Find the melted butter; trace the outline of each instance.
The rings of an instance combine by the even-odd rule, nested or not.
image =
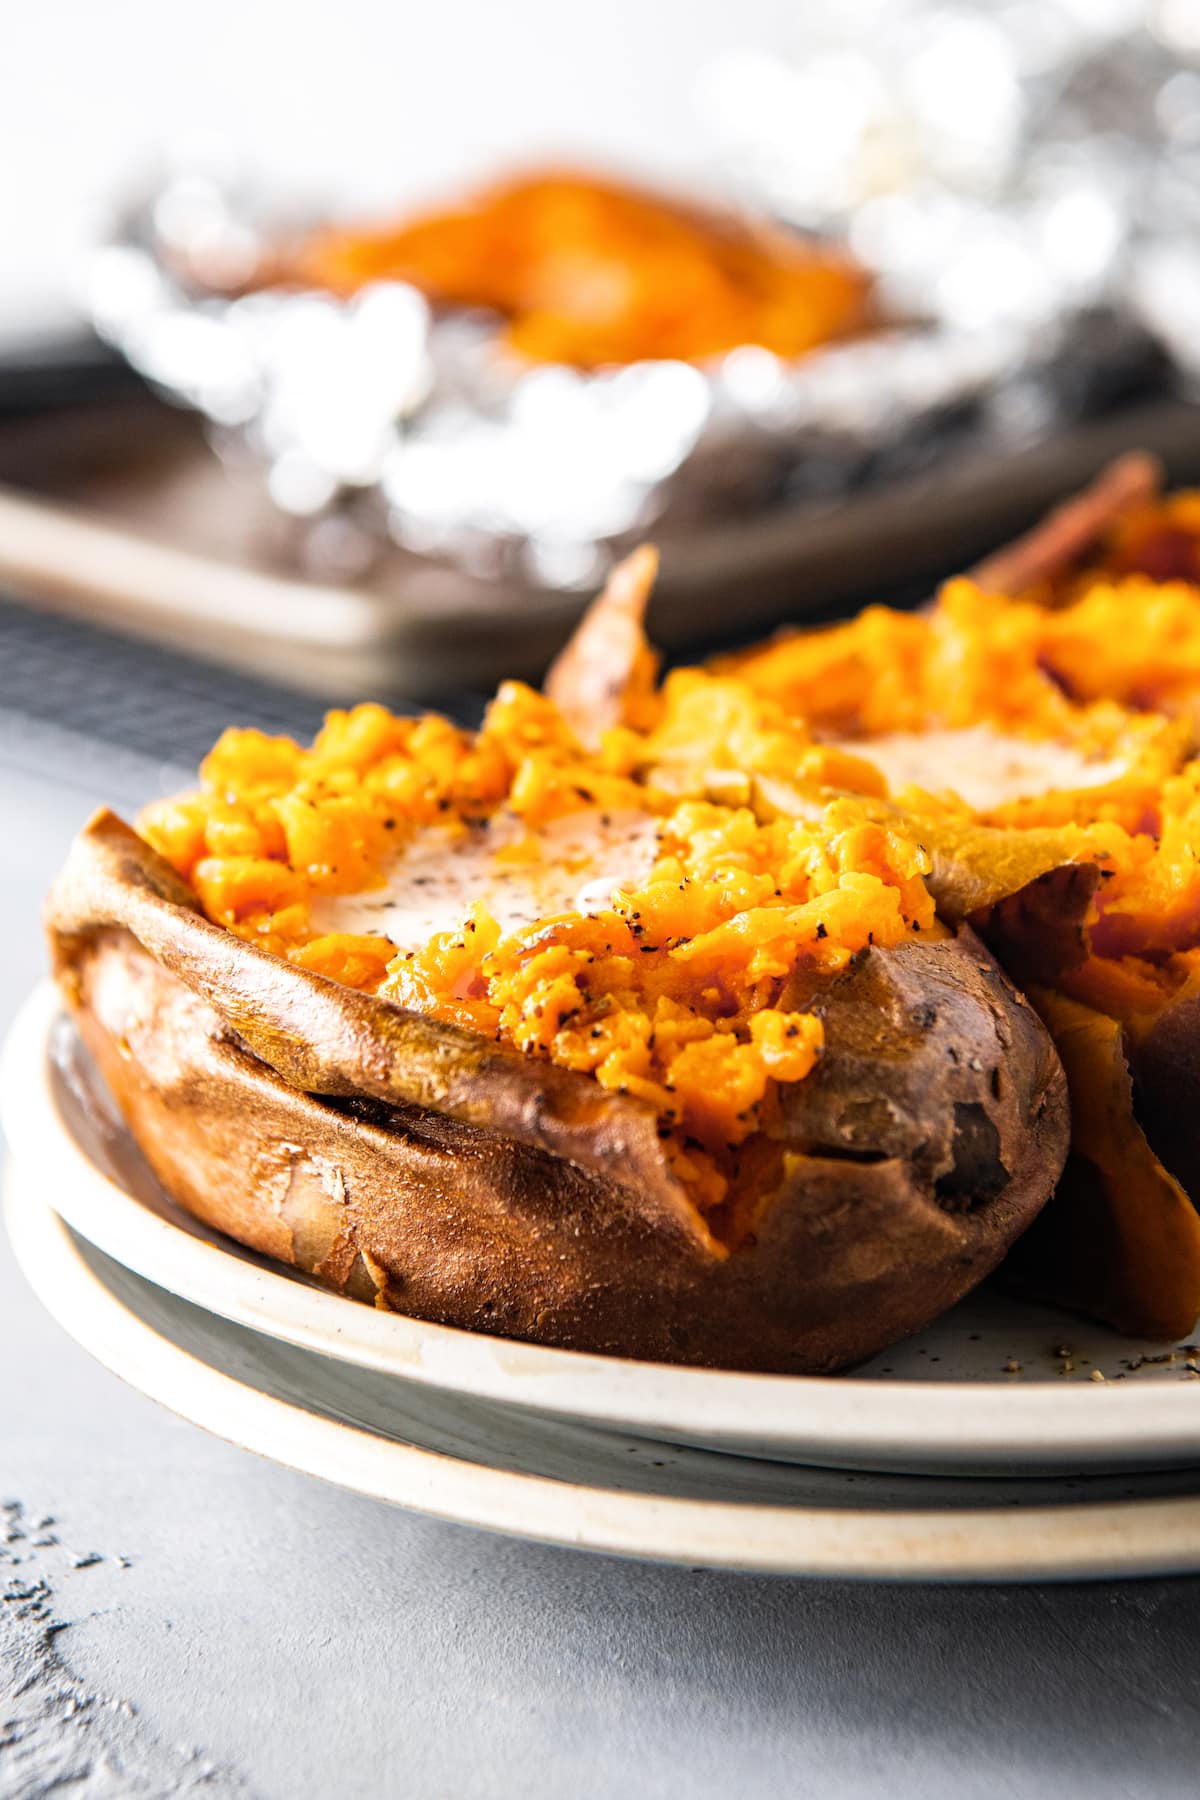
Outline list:
[[[648,875],[657,854],[658,819],[640,811],[587,808],[552,821],[533,834],[511,813],[498,813],[485,825],[428,827],[416,833],[384,871],[386,886],[363,893],[320,898],[313,906],[313,925],[318,932],[377,933],[389,937],[401,951],[419,948],[435,934],[456,929],[480,900],[505,932],[566,912],[594,913],[608,906],[616,888],[640,885]]]
[[[933,793],[953,792],[975,810],[985,812],[1017,800],[1105,785],[1123,776],[1127,767],[1125,760],[1090,760],[1074,746],[1058,741],[1009,737],[982,725],[967,729],[885,734],[869,740],[840,740],[837,746],[871,763],[883,774],[893,792],[912,784]]]

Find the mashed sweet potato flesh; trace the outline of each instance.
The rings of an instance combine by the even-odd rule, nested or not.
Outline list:
[[[592,1075],[606,1089],[635,1096],[654,1109],[669,1161],[701,1207],[725,1200],[741,1145],[770,1123],[780,1083],[802,1081],[822,1054],[823,1023],[807,1006],[814,980],[839,973],[858,951],[940,931],[925,879],[930,859],[921,846],[873,816],[865,801],[881,787],[875,770],[838,750],[819,746],[775,704],[738,682],[689,671],[667,680],[653,730],[616,726],[586,751],[552,702],[517,682],[502,686],[477,735],[435,716],[403,719],[374,704],[331,714],[311,748],[253,731],[228,730],[203,764],[198,791],[148,807],[138,828],[190,883],[210,919],[317,974],[482,1033],[524,1054]],[[816,797],[810,817],[760,818],[749,802],[750,771],[802,777]],[[829,792],[858,778],[862,796]],[[374,916],[394,930],[360,928]]]
[[[914,616],[876,608],[831,631],[788,634],[725,665],[737,678],[843,748],[888,766],[888,746],[926,740],[943,751],[937,784],[893,782],[891,796],[917,817],[955,814],[995,827],[1063,830],[1064,860],[1078,860],[1084,841],[1105,865],[1090,924],[1092,947],[1099,957],[1143,956],[1155,965],[1200,943],[1200,769],[1192,709],[1200,692],[1200,587],[1153,583],[1139,573],[1115,582],[1104,570],[1070,603],[1050,609],[1032,600],[1006,600],[961,577],[947,584],[931,612]],[[1006,759],[1028,773],[1027,791],[1004,798],[995,781]],[[979,765],[990,743],[995,766]]]

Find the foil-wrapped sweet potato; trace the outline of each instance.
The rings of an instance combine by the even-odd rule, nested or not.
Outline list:
[[[503,318],[509,347],[534,362],[559,362],[586,369],[656,358],[704,360],[745,344],[761,345],[785,357],[800,357],[822,344],[866,330],[872,321],[872,282],[844,250],[762,222],[725,214],[597,175],[550,169],[500,181],[449,207],[374,227],[329,226],[319,230],[263,273],[346,296],[380,279],[410,282],[440,305],[493,310]]]

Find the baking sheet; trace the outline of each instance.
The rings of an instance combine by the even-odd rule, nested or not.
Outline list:
[[[49,609],[191,652],[338,702],[369,695],[415,697],[454,686],[488,688],[506,674],[536,678],[577,620],[588,596],[481,578],[396,549],[362,581],[318,580],[298,568],[290,527],[265,497],[257,471],[220,461],[209,449],[195,420],[135,391],[115,404],[0,421],[0,580],[10,592]],[[821,618],[872,598],[912,595],[1018,530],[1123,449],[1143,447],[1160,453],[1173,483],[1200,479],[1200,406],[1173,400],[1123,409],[1006,457],[964,450],[948,464],[833,503],[661,536],[662,574],[648,621],[654,638],[675,658],[792,622]]]

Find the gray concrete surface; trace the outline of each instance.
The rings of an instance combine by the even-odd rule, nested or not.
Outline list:
[[[991,1800],[1001,1796],[1194,1796],[1200,1789],[1200,1581],[1033,1589],[912,1589],[756,1579],[649,1567],[522,1545],[404,1515],[266,1465],[171,1418],[92,1364],[38,1308],[0,1245],[0,1796],[8,1800],[47,1795],[259,1795],[289,1800],[390,1796],[454,1800],[780,1797]],[[73,829],[114,778],[93,764],[94,792],[40,781],[0,765],[0,1020],[5,1024],[40,968],[37,900]]]

